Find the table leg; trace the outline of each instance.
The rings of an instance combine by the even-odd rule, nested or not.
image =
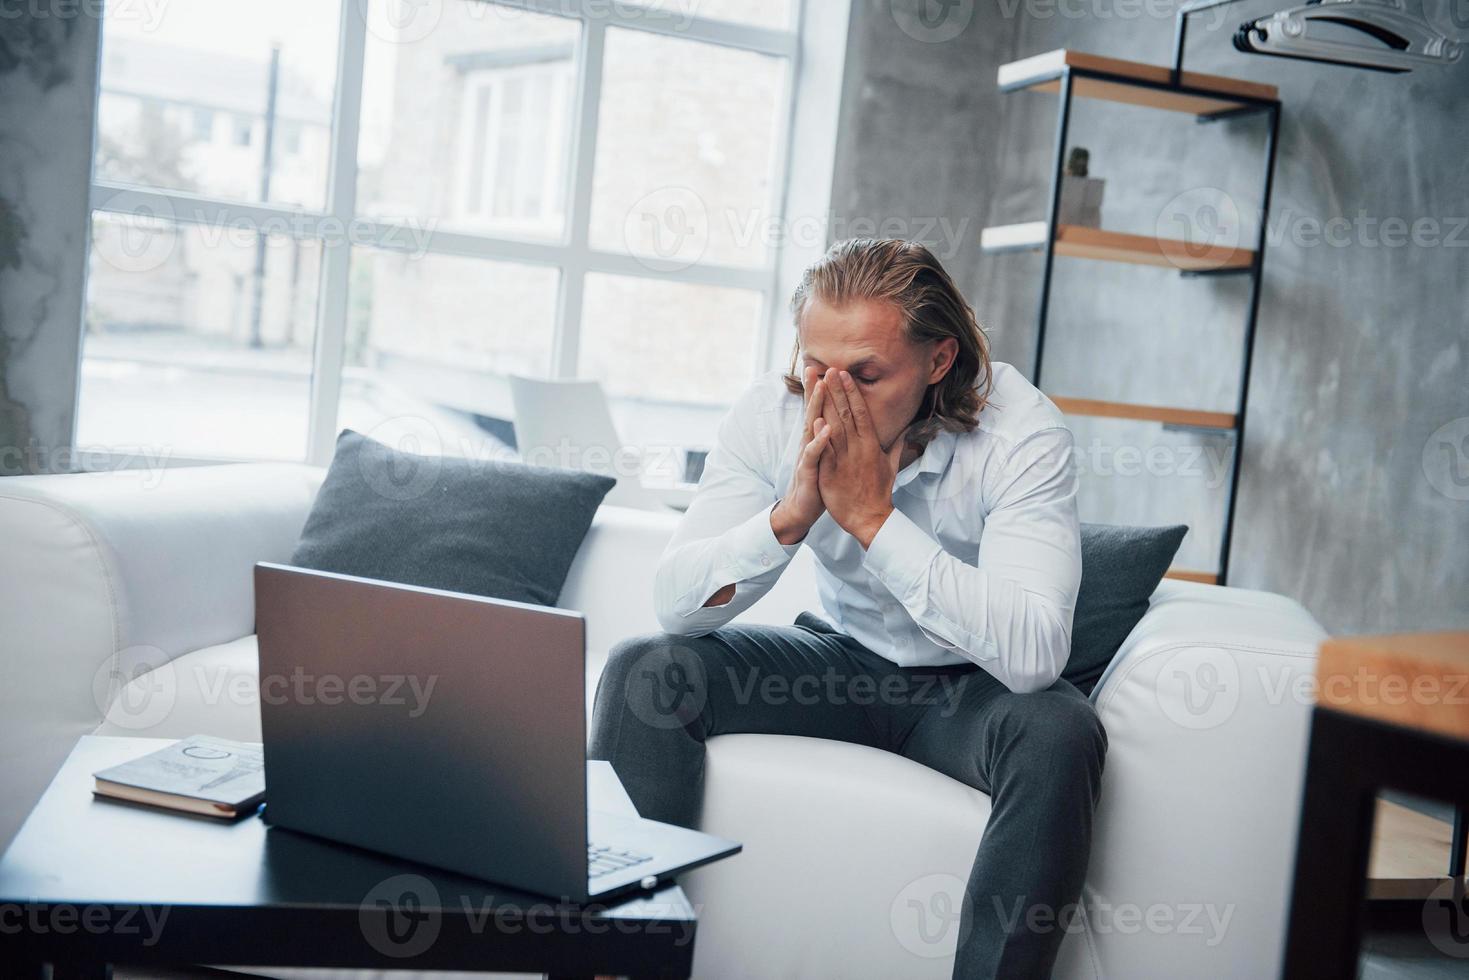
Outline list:
[[[1463,878],[1466,874],[1466,864],[1469,864],[1469,811],[1464,806],[1455,807],[1452,835],[1449,873],[1450,877]]]
[[[1363,763],[1375,755],[1357,746],[1371,737],[1345,715],[1317,709],[1313,713],[1289,917],[1289,927],[1283,976],[1295,980],[1356,977],[1376,796],[1374,774]]]

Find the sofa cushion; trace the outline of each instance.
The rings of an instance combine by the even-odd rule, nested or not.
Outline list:
[[[555,605],[570,567],[600,502],[616,482],[611,477],[571,470],[534,466],[515,461],[415,455],[388,447],[349,429],[338,437],[335,455],[291,561],[295,566],[544,605]]]
[[[1166,572],[1188,529],[1186,525],[1139,527],[1083,523],[1081,527],[1082,575],[1074,614],[1071,653],[1061,676],[1089,695],[1126,638],[1148,610],[1150,598]]]
[[[146,673],[133,677],[116,692],[109,703],[104,704],[104,720],[94,733],[100,735],[163,738],[182,738],[198,734],[243,741],[261,741],[258,687],[258,662],[256,636],[252,634],[223,644],[202,648],[165,662]]]

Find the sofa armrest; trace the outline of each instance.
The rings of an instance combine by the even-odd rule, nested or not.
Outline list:
[[[1093,924],[1103,976],[1265,976],[1277,973],[1296,835],[1316,650],[1325,633],[1309,613],[1292,599],[1268,593],[1166,581],[1092,695],[1108,734],[1109,746],[1086,901],[1114,921]],[[1129,941],[1122,924],[1133,908],[1155,915],[1148,943]]]
[[[0,841],[7,840],[77,737],[95,728],[125,680],[192,650],[231,640],[254,632],[252,568],[256,560],[288,560],[324,472],[318,468],[285,464],[226,465],[0,479],[0,663],[7,679],[0,687],[0,786]]]

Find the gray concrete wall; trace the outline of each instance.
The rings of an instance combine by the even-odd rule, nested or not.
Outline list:
[[[991,84],[976,83],[1013,55],[1016,23],[997,20],[993,25],[976,16],[954,38],[936,41],[922,19],[925,0],[854,0],[832,193],[832,239],[875,234],[921,240],[931,247],[961,284],[974,296],[985,270],[978,250],[980,231],[990,221],[994,204],[986,189],[996,187],[1010,161],[999,138],[999,125],[1010,108]],[[991,324],[997,345],[1003,348],[1008,337],[1003,324]]]
[[[98,60],[98,20],[83,10],[41,6],[30,12],[0,19],[0,475],[70,469],[88,220],[87,206]]]
[[[1331,630],[1346,632],[1469,626],[1469,160],[1469,62],[1397,76],[1238,54],[1228,40],[1236,24],[1277,8],[1251,1],[1195,18],[1187,67],[1277,84],[1284,106],[1230,582],[1298,597]],[[1038,255],[981,256],[978,226],[1043,218],[1056,115],[1055,96],[995,93],[995,70],[1000,62],[1063,47],[1164,64],[1171,55],[1173,5],[1094,1],[1008,0],[951,7],[946,28],[931,3],[927,23],[915,19],[927,0],[867,0],[855,11],[834,198],[839,209],[897,222],[932,212],[974,221],[948,263],[991,332],[997,357],[1030,369],[1041,263]],[[1249,288],[1245,278],[1185,279],[1168,270],[1058,259],[1043,384],[1052,393],[1232,411]],[[1253,241],[1264,131],[1260,119],[1199,126],[1188,116],[1078,100],[1072,142],[1091,149],[1093,175],[1107,178],[1104,227],[1147,234],[1236,206],[1241,241]],[[1214,567],[1232,441],[1119,421],[1076,418],[1085,520],[1192,525],[1179,564]]]

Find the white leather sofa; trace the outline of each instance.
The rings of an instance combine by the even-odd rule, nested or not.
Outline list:
[[[202,732],[239,739],[259,738],[251,565],[288,560],[323,473],[306,465],[248,465],[0,479],[0,841],[8,841],[75,741],[84,733],[179,736]],[[1322,629],[1300,605],[1279,595],[1168,581],[1092,696],[1111,740],[1085,901],[1085,928],[1067,935],[1057,976],[1114,978],[1268,977],[1278,972],[1309,708],[1302,698]],[[705,829],[745,842],[744,854],[689,876],[686,887],[701,910],[695,965],[701,978],[948,977],[963,881],[989,812],[988,797],[912,762],[870,748],[796,737],[737,735],[715,738],[709,747]],[[619,638],[657,629],[650,598],[654,566],[678,516],[603,506],[566,582],[561,603],[588,616],[589,694],[606,652]],[[784,624],[817,602],[809,553],[802,551],[774,590],[742,618]]]

